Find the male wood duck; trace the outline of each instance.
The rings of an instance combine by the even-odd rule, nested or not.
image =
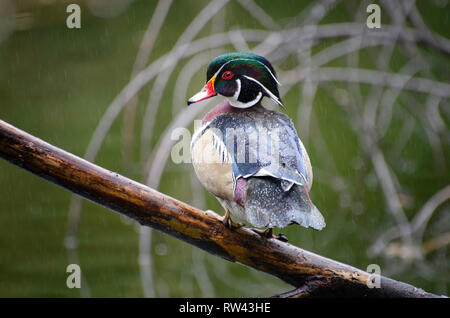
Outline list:
[[[263,228],[267,230],[255,229],[256,233],[273,238],[272,227],[285,227],[291,223],[320,230],[325,226],[324,218],[309,197],[313,179],[312,169],[308,155],[290,118],[282,113],[265,109],[260,103],[264,96],[283,106],[278,89],[279,84],[274,68],[268,60],[261,56],[251,53],[228,53],[215,58],[208,66],[206,84],[201,91],[188,100],[188,105],[220,94],[227,98],[205,115],[202,121],[202,127],[195,132],[191,142],[192,161],[197,177],[205,188],[216,197],[225,209],[224,223],[231,228],[243,225],[231,221],[231,216],[256,228]]]

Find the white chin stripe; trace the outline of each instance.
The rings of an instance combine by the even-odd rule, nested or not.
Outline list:
[[[262,92],[259,92],[255,99],[246,103],[241,102],[236,99],[235,96],[228,98],[230,105],[237,108],[248,108],[253,106],[258,103],[261,99],[263,97]]]

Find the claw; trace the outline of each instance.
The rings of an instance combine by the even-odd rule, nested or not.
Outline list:
[[[226,209],[226,211],[222,221],[222,223],[226,226],[231,229],[237,229],[243,227],[244,224],[236,222],[233,222],[231,219],[230,213],[228,209]]]
[[[278,234],[275,238],[283,242],[288,242],[288,238],[283,234],[281,233],[279,234]]]
[[[268,238],[274,238],[273,232],[273,228],[268,228],[264,230],[254,229],[252,229],[253,231],[263,237]]]
[[[283,234],[281,233],[276,236],[274,236],[273,232],[273,228],[268,228],[264,230],[254,229],[252,229],[254,232],[266,238],[274,238],[283,242],[288,242],[288,238]]]

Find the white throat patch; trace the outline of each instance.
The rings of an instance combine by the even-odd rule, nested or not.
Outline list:
[[[241,88],[242,84],[240,79],[236,79],[237,89],[235,93],[232,97],[228,97],[229,103],[234,107],[244,109],[244,108],[248,108],[253,106],[260,101],[262,97],[262,93],[260,92],[255,99],[246,103],[241,102],[238,100],[239,94],[240,96]]]

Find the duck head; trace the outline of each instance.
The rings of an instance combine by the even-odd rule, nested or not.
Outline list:
[[[219,94],[226,97],[229,101],[230,105],[237,108],[249,108],[259,103],[264,96],[268,97],[283,107],[279,94],[278,87],[279,83],[276,77],[275,70],[268,60],[261,56],[251,53],[227,53],[217,57],[208,65],[206,83],[202,90],[187,101],[188,105],[197,102],[210,98]]]

